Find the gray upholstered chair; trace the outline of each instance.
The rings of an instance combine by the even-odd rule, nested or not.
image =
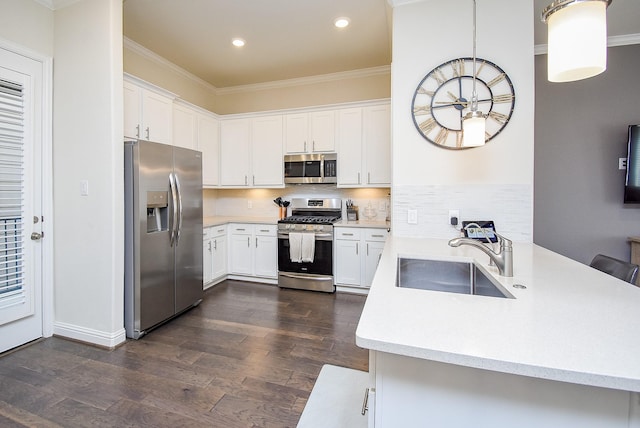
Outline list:
[[[592,267],[620,279],[635,285],[638,272],[640,266],[604,255],[598,253],[593,259],[590,265]]]

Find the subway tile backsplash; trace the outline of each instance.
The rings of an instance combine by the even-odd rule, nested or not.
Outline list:
[[[533,239],[532,228],[532,205],[533,189],[531,185],[526,184],[488,185],[481,185],[420,185],[394,186],[392,190],[393,197],[392,232],[395,236],[451,239],[459,234],[449,223],[449,210],[459,210],[460,216],[459,229],[463,220],[494,220],[497,232],[514,241],[531,243]],[[418,210],[418,224],[408,224],[408,210]]]

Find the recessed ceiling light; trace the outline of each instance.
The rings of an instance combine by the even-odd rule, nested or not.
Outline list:
[[[232,44],[237,47],[242,47],[245,45],[246,41],[240,38],[235,38],[232,40]]]
[[[343,17],[339,17],[341,18],[337,18],[334,22],[334,25],[339,28],[343,28],[347,27],[350,23],[350,22],[349,18]]]

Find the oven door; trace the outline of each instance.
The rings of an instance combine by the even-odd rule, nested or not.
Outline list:
[[[304,274],[323,275],[332,276],[333,272],[333,235],[330,233],[320,233],[315,235],[315,252],[313,262],[292,262],[290,257],[288,232],[278,232],[278,271],[283,272]]]

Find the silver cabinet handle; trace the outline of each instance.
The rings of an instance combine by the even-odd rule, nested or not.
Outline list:
[[[353,233],[342,233],[343,236],[353,236]]]
[[[149,140],[150,138],[150,134],[149,127],[147,127],[146,130],[146,139]]]
[[[369,243],[366,243],[366,254],[368,257],[369,253]]]
[[[255,241],[255,245],[257,249],[258,246],[258,239],[256,236]]]
[[[139,138],[140,138],[140,127],[139,123],[136,127],[136,137]]]
[[[308,142],[304,141],[304,150],[302,151],[306,152],[307,150],[307,143]]]
[[[315,151],[315,140],[313,140],[312,143],[312,151],[316,152]]]
[[[249,248],[250,246],[250,237],[247,238],[248,246]]]
[[[361,184],[361,175],[359,171],[358,174],[358,184]]]
[[[252,175],[252,183],[254,187],[255,185],[255,175]]]
[[[360,254],[359,253],[359,243],[356,243],[356,255]]]
[[[363,417],[368,409],[368,408],[369,388],[366,388],[363,402],[361,411],[361,415],[363,415]]]
[[[209,241],[208,244],[208,251],[211,252],[212,250],[211,241]]]
[[[265,230],[261,229],[260,232],[269,232],[269,230]]]
[[[245,176],[245,184],[244,182],[245,186],[248,184],[248,178],[246,174]]]
[[[245,229],[243,228],[237,228],[234,230],[239,231],[245,231]]]
[[[33,232],[31,235],[31,240],[36,241],[40,240],[43,236],[43,233]]]
[[[382,238],[385,236],[383,235],[371,235],[373,237],[378,238]]]
[[[217,250],[217,240],[218,239],[214,240],[214,250],[218,251]]]
[[[370,172],[368,172],[367,175],[367,184],[370,184],[371,183],[370,176]]]

